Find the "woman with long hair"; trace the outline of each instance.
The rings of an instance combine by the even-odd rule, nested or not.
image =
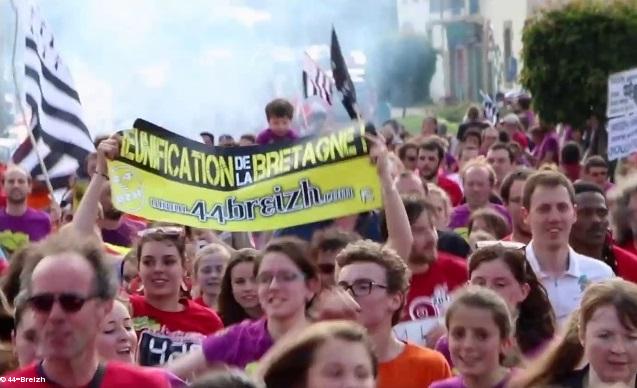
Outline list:
[[[173,358],[173,354],[181,353],[193,346],[199,346],[205,335],[211,334],[222,328],[223,324],[215,312],[183,296],[182,283],[186,272],[185,245],[185,233],[183,228],[172,226],[162,226],[142,231],[136,250],[139,268],[139,277],[143,286],[143,295],[131,295],[129,299],[131,305],[134,325],[140,337],[139,359],[141,365],[150,366],[162,364]]]
[[[202,346],[168,365],[169,369],[183,380],[204,371],[211,365],[221,363],[241,368],[260,359],[272,346],[275,342],[286,334],[303,329],[310,323],[306,313],[307,308],[320,288],[317,268],[309,257],[307,244],[295,238],[279,238],[271,241],[257,260],[254,270],[257,284],[257,295],[265,317],[256,321],[246,321],[229,327],[222,333],[208,337],[203,341]]]
[[[261,317],[263,313],[257,295],[257,286],[254,271],[259,252],[250,248],[245,248],[237,251],[232,255],[221,282],[218,305],[219,309],[218,312],[225,326],[229,326],[243,321],[247,319],[257,319]]]
[[[617,384],[627,387],[637,387],[636,377],[637,373],[637,285],[618,278],[589,285],[583,295],[579,311],[573,313],[565,334],[547,351],[545,355],[527,368],[525,374],[516,382],[515,387],[559,386],[564,387],[596,387]],[[583,368],[577,369],[585,359],[588,364]]]
[[[526,358],[534,358],[550,342],[556,331],[555,317],[545,289],[538,279],[528,263],[522,250],[504,247],[501,243],[478,249],[469,259],[469,271],[471,284],[488,288],[496,292],[505,300],[512,315],[514,325],[513,336],[520,355]],[[437,349],[447,356],[448,361],[452,364],[445,337],[437,344]]]

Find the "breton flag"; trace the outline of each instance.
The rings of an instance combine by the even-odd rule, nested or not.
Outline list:
[[[27,14],[31,18],[26,22],[24,60],[24,94],[31,113],[29,128],[35,140],[35,147],[29,136],[18,148],[12,158],[14,163],[19,164],[31,173],[32,177],[36,178],[48,172],[48,177],[56,194],[60,194],[58,190],[68,186],[69,178],[82,166],[88,154],[95,150],[89,131],[83,120],[83,113],[79,95],[76,91],[68,68],[59,55],[52,32],[36,7],[32,5]],[[37,154],[42,158],[47,171],[42,171]]]
[[[303,67],[303,79],[304,97],[307,98],[311,95],[318,96],[332,106],[333,83],[332,79],[324,72],[319,67],[311,58],[307,53],[305,53]]]
[[[490,96],[482,91],[479,92],[483,100],[482,104],[483,106],[483,111],[485,119],[489,121],[492,125],[496,125],[499,119],[499,110],[497,106],[493,101]]]

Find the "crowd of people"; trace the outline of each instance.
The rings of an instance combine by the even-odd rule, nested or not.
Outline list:
[[[77,179],[62,204],[45,211],[27,205],[33,179],[20,166],[8,166],[1,179],[7,205],[0,210],[0,232],[15,236],[1,248],[6,252],[0,284],[0,386],[125,387],[205,387],[328,388],[335,387],[388,388],[595,387],[610,386],[637,387],[637,161],[633,156],[609,166],[602,148],[589,142],[601,138],[599,123],[583,129],[545,124],[531,112],[528,97],[513,101],[494,126],[477,107],[470,108],[456,135],[450,136],[435,117],[424,118],[421,133],[409,135],[394,119],[369,132],[370,160],[376,167],[382,192],[382,209],[272,231],[226,232],[194,228],[160,220],[147,220],[119,211],[112,203],[107,161],[119,156],[120,135],[96,138],[96,149],[83,166],[89,182]],[[216,140],[212,133],[201,133],[202,141],[212,147],[254,146],[294,140],[300,136],[291,128],[294,109],[289,102],[277,98],[265,107],[269,128],[256,136],[244,135],[237,143],[227,134]]]

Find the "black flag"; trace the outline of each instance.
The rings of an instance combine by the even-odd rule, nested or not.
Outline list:
[[[332,28],[331,47],[331,59],[332,75],[337,89],[341,92],[343,97],[342,102],[348,114],[352,120],[359,118],[355,107],[356,103],[356,93],[353,82],[349,74],[338,40],[334,27]]]

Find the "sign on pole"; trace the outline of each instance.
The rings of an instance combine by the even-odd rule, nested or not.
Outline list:
[[[608,119],[620,116],[637,113],[637,68],[610,75],[608,82],[608,92],[607,115]]]

